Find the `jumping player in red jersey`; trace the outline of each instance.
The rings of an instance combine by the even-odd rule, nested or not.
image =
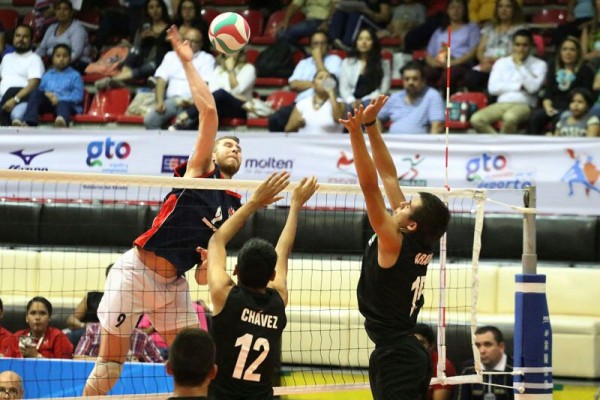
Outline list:
[[[349,112],[347,120],[339,120],[349,132],[358,180],[365,198],[368,218],[375,234],[368,242],[363,258],[357,293],[359,310],[364,317],[367,334],[376,346],[369,359],[369,380],[374,400],[416,400],[425,399],[432,371],[429,353],[413,334],[419,311],[424,302],[422,294],[428,265],[433,255],[433,245],[445,233],[450,217],[450,212],[443,202],[433,194],[421,192],[407,201],[399,185],[396,168],[376,123],[377,115],[387,100],[388,96],[380,96],[364,108],[360,105],[353,117]],[[381,179],[389,202],[393,211],[390,215],[379,187],[378,174]],[[372,149],[372,159],[367,149],[362,129],[363,124],[366,128]]]
[[[84,388],[83,396],[105,395],[114,385],[119,378],[129,347],[131,332],[142,314],[148,314],[155,328],[170,345],[177,333],[187,327],[200,327],[194,310],[184,273],[199,263],[200,258],[196,250],[198,246],[206,248],[213,232],[241,206],[239,195],[233,192],[218,190],[173,189],[167,196],[151,228],[134,241],[134,247],[123,255],[115,264],[108,275],[102,300],[98,308],[98,315],[102,329],[99,356]],[[231,179],[240,168],[242,157],[238,139],[234,137],[225,137],[215,140],[218,127],[218,118],[215,103],[209,88],[192,64],[193,52],[188,42],[182,42],[176,27],[168,29],[168,37],[183,66],[190,86],[194,102],[200,113],[199,133],[192,153],[187,163],[178,167],[174,175],[189,178],[196,177],[220,179]]]

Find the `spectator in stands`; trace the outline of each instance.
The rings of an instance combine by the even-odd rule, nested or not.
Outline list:
[[[104,293],[100,291],[90,291],[85,295],[76,307],[73,314],[72,314],[67,317],[66,324],[70,331],[67,335],[74,346],[77,346],[86,329],[86,325],[90,323],[98,323],[97,309]],[[105,271],[105,276],[107,276],[114,263],[108,265]]]
[[[556,124],[563,112],[569,109],[569,92],[575,88],[586,88],[591,89],[594,81],[595,72],[583,59],[581,46],[579,40],[573,37],[567,37],[560,45],[554,61],[549,66],[545,81],[546,88],[542,105],[544,106],[533,111],[529,126],[529,133],[536,134],[541,134],[545,133],[548,123]]]
[[[513,55],[498,59],[492,68],[488,84],[488,90],[491,95],[498,97],[496,102],[474,113],[469,121],[478,133],[497,133],[492,124],[502,120],[501,133],[516,133],[520,123],[527,121],[531,114],[531,109],[537,105],[537,94],[543,84],[547,70],[547,63],[529,54],[534,42],[530,31],[524,29],[516,32],[513,37]]]
[[[22,399],[24,396],[24,392],[23,388],[22,379],[17,373],[9,370],[5,370],[7,371],[0,372],[0,397],[4,399],[8,397],[8,399]]]
[[[57,22],[49,26],[45,33],[41,42],[36,51],[37,54],[42,57],[52,57],[54,48],[58,44],[67,44],[71,49],[71,63],[76,70],[83,72],[85,68],[91,61],[91,53],[87,31],[80,21],[74,18],[74,12],[72,4],[70,0],[58,0],[55,4],[55,13]]]
[[[593,1],[594,11],[594,16],[589,22],[584,25],[581,36],[581,44],[585,60],[591,63],[594,69],[600,68],[600,13],[598,1]]]
[[[492,326],[481,326],[475,332],[475,345],[479,351],[481,362],[481,367],[484,371],[513,372],[513,358],[505,353],[505,345],[502,332],[496,327]],[[458,400],[482,400],[490,398],[492,394],[495,400],[511,400],[514,398],[513,391],[513,379],[510,373],[499,375],[488,375],[484,376],[484,381],[487,385],[477,384],[463,384],[459,386]],[[462,371],[461,375],[475,374],[474,360],[472,360]],[[491,386],[491,384],[500,385],[502,386]]]
[[[159,129],[162,127],[166,127],[171,120],[184,110],[191,100],[192,96],[183,66],[176,53],[172,51],[166,54],[163,61],[158,68],[154,76],[156,79],[156,102],[155,109],[146,114],[144,118],[144,124],[147,129]],[[187,30],[184,40],[188,41],[194,54],[193,64],[202,78],[206,80],[210,78],[214,70],[215,60],[212,55],[201,50],[204,38],[199,30],[193,28]]]
[[[151,337],[139,329],[134,328],[132,333],[129,351],[126,358],[128,361],[151,362],[163,362],[164,360],[159,349],[154,342]],[[74,358],[79,359],[97,359],[99,352],[101,337],[101,327],[99,322],[87,324],[84,335],[80,340],[73,354]]]
[[[310,56],[301,60],[296,66],[292,74],[288,80],[290,89],[299,93],[295,100],[298,102],[314,95],[313,83],[313,79],[317,72],[323,69],[339,78],[340,71],[342,60],[337,54],[328,54],[329,44],[327,33],[324,31],[318,30],[311,35],[310,42]],[[285,127],[294,108],[294,104],[282,107],[269,117],[269,131],[276,132],[284,132]]]
[[[364,28],[360,30],[353,47],[348,57],[343,60],[339,79],[340,85],[340,96],[346,104],[347,111],[351,111],[356,108],[362,103],[366,106],[371,100],[389,92],[391,83],[391,66],[389,60],[382,58],[380,43],[375,33],[372,29]]]
[[[101,79],[95,82],[95,86],[97,90],[104,90],[109,87],[120,87],[124,86],[126,81],[135,80],[144,80],[151,76],[155,73],[157,66],[161,64],[165,55],[171,48],[170,43],[166,37],[167,29],[170,24],[170,19],[167,7],[163,0],[146,0],[144,8],[145,12],[141,19],[141,26],[136,33],[133,45],[122,65],[119,73],[114,76]]]
[[[144,314],[137,327],[139,329],[150,337],[160,352],[163,358],[167,360],[169,353],[169,348],[168,344],[156,330],[147,314]],[[209,331],[209,327],[207,315],[210,311],[203,301],[199,300],[200,301],[193,302],[193,306],[196,311],[200,324],[200,328],[206,331]]]
[[[13,38],[13,45],[16,51],[4,56],[0,65],[0,125],[5,126],[9,125],[14,121],[16,125],[20,125],[22,117],[26,107],[26,102],[28,95],[39,86],[40,80],[44,72],[44,66],[41,58],[31,50],[32,28],[26,25],[20,25],[16,27]]]
[[[425,347],[429,352],[431,356],[432,366],[432,378],[436,378],[437,376],[438,353],[436,349],[436,343],[433,329],[428,325],[421,323],[417,323],[415,328],[414,333],[417,338]],[[425,400],[448,400],[452,399],[454,388],[452,385],[435,384],[429,386],[428,392]],[[456,370],[451,360],[445,359],[445,373],[446,377],[456,376]]]
[[[373,30],[384,29],[389,22],[390,18],[390,0],[361,0],[351,3],[363,3],[360,7],[352,6],[352,8],[343,8],[343,3],[338,3],[337,10],[335,11],[329,24],[329,37],[334,47],[345,51],[349,51],[353,50],[351,46],[356,42],[358,34],[361,32],[363,22]]]
[[[47,28],[56,21],[55,14],[54,4],[54,0],[36,0],[33,8],[34,18],[34,24],[33,29],[34,33],[34,37],[32,37],[32,42],[37,43],[43,36]]]
[[[243,104],[252,98],[256,79],[256,71],[254,65],[247,62],[246,54],[244,50],[228,55],[220,54],[216,60],[216,66],[213,72],[208,79],[208,84],[214,98],[216,105],[219,119],[230,118],[240,118],[245,119],[247,116],[247,111],[243,108]],[[192,101],[186,101],[186,106],[185,110],[177,116],[176,129],[197,129],[199,112]]]
[[[68,359],[72,358],[73,347],[66,335],[61,330],[50,325],[52,313],[52,304],[45,298],[40,296],[36,296],[27,303],[26,310],[26,320],[29,325],[29,329],[24,329],[16,332],[10,337],[4,340],[3,345],[6,357],[21,358],[57,358]]]
[[[404,38],[407,32],[424,23],[426,19],[426,9],[424,4],[416,0],[406,0],[394,8],[391,20],[388,25],[387,30],[378,30],[376,35],[380,38],[388,36],[400,39],[404,42]]]
[[[474,67],[466,74],[464,82],[466,87],[471,91],[485,91],[487,87],[490,72],[495,61],[512,53],[512,38],[515,32],[523,28],[524,16],[521,8],[517,0],[497,0],[494,14],[489,24],[486,24],[481,31],[481,39],[477,47],[476,54],[479,64]]]
[[[442,24],[433,34],[429,41],[426,58],[425,77],[427,84],[438,89],[445,90],[446,86],[446,76],[448,29],[452,29],[452,42],[450,80],[452,93],[456,88],[465,86],[464,78],[473,66],[475,55],[480,38],[479,27],[474,23],[469,23],[466,0],[449,0]]]
[[[12,333],[1,325],[1,321],[4,315],[4,311],[3,304],[2,300],[0,298],[0,357],[4,356],[3,355],[3,349],[2,344],[3,340],[7,338],[12,335]]]
[[[296,132],[303,134],[342,133],[339,123],[339,119],[343,117],[345,107],[343,102],[338,101],[336,77],[323,69],[316,72],[313,82],[314,94],[296,103],[288,122],[285,128],[285,132]]]
[[[208,399],[208,388],[211,381],[215,378],[217,371],[217,367],[215,363],[216,355],[216,349],[215,344],[211,336],[206,332],[200,329],[194,328],[189,328],[183,330],[177,334],[172,344],[171,352],[168,360],[165,365],[167,373],[173,376],[174,384],[173,395],[169,400],[177,397],[200,399]]]
[[[440,27],[445,17],[446,13],[447,0],[428,0],[424,1],[426,8],[426,18],[425,22],[410,30],[405,35],[403,45],[405,52],[410,54],[416,51],[422,50],[426,48],[429,41],[434,32]]]
[[[52,68],[45,72],[42,78],[40,86],[29,95],[25,112],[22,123],[28,126],[38,126],[40,113],[51,112],[57,114],[53,125],[56,127],[69,127],[72,115],[80,113],[83,111],[82,104],[84,96],[84,86],[80,73],[71,67],[71,50],[67,44],[57,44],[52,53]]]
[[[96,0],[101,11],[101,17],[98,29],[96,33],[94,42],[99,54],[106,47],[113,46],[121,40],[128,43],[132,41],[140,24],[144,8],[145,0],[134,0],[114,2],[111,6],[107,5],[101,0]]]
[[[177,7],[176,13],[173,19],[173,23],[178,27],[178,30],[182,37],[184,37],[188,29],[192,28],[196,28],[201,31],[203,38],[208,37],[208,32],[209,26],[206,20],[201,16],[201,6],[197,0],[182,0]],[[208,40],[204,40],[201,50],[206,52],[210,52],[210,44]]]
[[[583,88],[575,88],[569,92],[569,110],[562,113],[559,121],[557,122],[554,136],[580,137],[596,137],[600,136],[600,119],[590,111],[594,103],[594,97],[590,90]]]
[[[444,127],[445,113],[445,105],[438,91],[426,85],[424,77],[423,66],[419,61],[410,61],[401,70],[404,89],[391,95],[388,101],[379,112],[378,118],[382,121],[392,120],[389,133],[407,133],[411,134],[424,133],[442,133]]]
[[[295,0],[288,5],[283,22],[278,26],[279,38],[287,42],[293,50],[299,49],[298,40],[306,37],[310,37],[316,30],[326,30],[333,13],[334,5],[332,0],[321,0],[317,1],[311,0]],[[292,26],[289,26],[289,21],[296,12],[302,12],[306,18],[303,21],[296,23]]]
[[[493,20],[496,16],[498,9],[498,0],[469,0],[468,4],[469,16],[470,21],[482,25],[486,22]],[[514,4],[512,8],[521,7],[522,0],[515,0],[516,6]]]
[[[555,30],[553,42],[555,44],[561,43],[566,37],[570,36],[581,37],[582,30],[581,29],[583,26],[594,18],[594,4],[595,0],[568,0],[567,7],[566,23],[558,24]]]

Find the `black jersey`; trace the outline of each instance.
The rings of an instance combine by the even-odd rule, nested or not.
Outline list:
[[[224,223],[241,205],[241,196],[237,193],[225,190],[193,189],[180,189],[174,188],[166,197],[158,214],[155,218],[151,228],[134,241],[134,245],[141,247],[169,260],[177,269],[178,273],[182,275],[200,261],[200,257],[196,251],[197,245],[207,249],[208,242],[214,231]],[[214,170],[201,178],[222,179],[219,168],[216,164]],[[185,163],[175,169],[175,176],[183,177],[187,164]]]
[[[287,323],[284,301],[276,290],[268,288],[264,294],[254,292],[244,287],[234,286],[229,293],[223,309],[219,314],[213,317],[213,334],[217,349],[216,362],[218,369],[216,378],[212,381],[209,391],[210,397],[216,400],[269,399],[273,394],[272,385],[274,368],[280,356],[282,332]]]
[[[402,336],[411,334],[416,322],[417,316],[424,301],[422,292],[424,287],[428,264],[432,256],[431,248],[420,244],[410,235],[404,235],[401,252],[394,266],[386,269],[379,266],[378,261],[378,237],[374,235],[369,241],[363,257],[361,272],[357,290],[358,303],[361,314],[366,318],[365,328],[370,339],[377,345],[387,344]]]

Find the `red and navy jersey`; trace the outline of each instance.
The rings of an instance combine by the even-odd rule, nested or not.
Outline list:
[[[266,288],[265,293],[258,293],[236,284],[230,291],[221,312],[213,317],[213,326],[212,333],[217,347],[216,362],[218,366],[217,377],[210,383],[209,396],[216,400],[264,400],[273,398],[273,375],[280,356],[282,333],[287,323],[284,303],[279,293],[271,288]]]
[[[192,189],[182,189],[174,188],[166,197],[161,208],[150,229],[141,235],[134,241],[134,245],[153,252],[157,255],[168,259],[177,269],[178,273],[182,275],[199,263],[200,257],[196,250],[197,246],[207,248],[210,237],[241,205],[241,195],[227,190]],[[214,170],[200,178],[206,178],[221,179],[220,169],[216,164]],[[188,164],[184,163],[177,167],[175,171],[175,176],[182,177]]]
[[[411,234],[404,234],[401,252],[394,266],[387,268],[380,267],[378,261],[378,239],[375,234],[369,241],[363,257],[361,273],[357,289],[358,304],[360,312],[365,318],[365,328],[370,339],[377,345],[389,344],[398,338],[412,333],[415,326],[418,314],[424,302],[423,291],[428,265],[432,257],[431,247],[421,245]]]

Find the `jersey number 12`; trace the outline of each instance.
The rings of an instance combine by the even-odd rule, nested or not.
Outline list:
[[[253,339],[253,335],[249,334],[246,334],[237,338],[235,346],[241,346],[240,352],[233,372],[233,378],[256,382],[260,382],[261,375],[254,372],[266,358],[269,352],[270,348],[268,340],[264,338],[257,338],[253,347],[252,346]],[[256,351],[262,351],[253,363],[244,371],[248,355],[251,348]]]

